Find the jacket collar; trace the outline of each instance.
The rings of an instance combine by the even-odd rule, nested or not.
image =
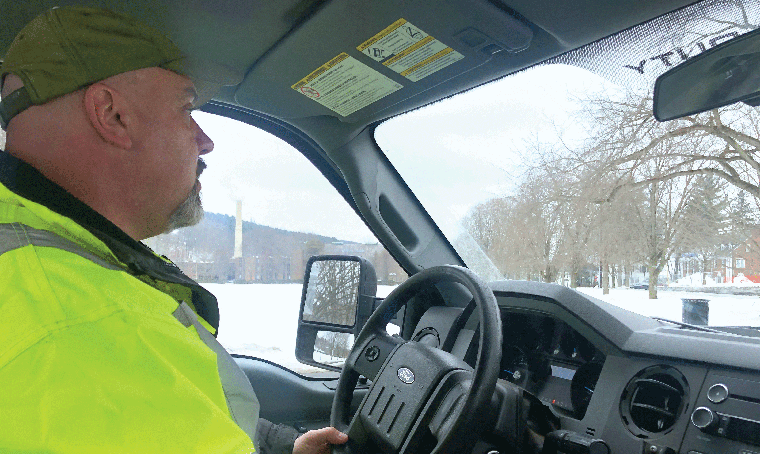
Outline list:
[[[0,182],[13,192],[22,197],[40,204],[61,215],[70,218],[100,238],[96,232],[110,237],[124,244],[137,251],[148,252],[148,248],[141,243],[133,239],[113,223],[71,194],[63,188],[47,178],[36,169],[27,163],[5,152],[0,152]]]
[[[55,183],[48,179],[36,169],[27,163],[7,153],[0,150],[0,183],[19,196],[44,206],[58,214],[69,218],[86,229],[105,244],[121,262],[127,265],[129,273],[136,276],[145,275],[172,284],[178,284],[188,287],[192,290],[192,302],[198,314],[211,325],[218,330],[219,318],[217,302],[214,296],[186,275],[170,261],[163,260],[144,244],[133,239],[113,223]]]

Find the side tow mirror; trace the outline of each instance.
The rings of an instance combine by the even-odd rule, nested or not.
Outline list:
[[[369,261],[355,256],[343,256],[328,255],[311,257],[306,266],[299,317],[296,345],[296,357],[299,362],[335,371],[340,371],[343,363],[351,350],[354,340],[374,310],[377,288],[377,280],[375,270]]]

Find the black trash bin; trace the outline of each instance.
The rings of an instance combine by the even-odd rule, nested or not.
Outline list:
[[[694,325],[708,325],[709,317],[709,299],[702,299],[682,298],[682,322]]]

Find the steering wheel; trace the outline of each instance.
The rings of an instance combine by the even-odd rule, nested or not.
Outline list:
[[[483,423],[493,412],[492,400],[500,366],[502,337],[500,313],[493,293],[484,281],[470,270],[456,266],[437,266],[415,274],[391,292],[371,316],[359,335],[345,363],[337,385],[331,416],[331,425],[350,436],[347,444],[333,446],[333,452],[346,454],[376,452],[390,453],[443,452],[456,452],[467,446],[472,446]],[[404,304],[421,291],[441,282],[454,282],[466,287],[473,297],[479,317],[479,349],[474,369],[451,353],[416,342],[390,336],[386,330],[387,324]],[[360,374],[372,382],[368,393],[351,421],[350,405]]]

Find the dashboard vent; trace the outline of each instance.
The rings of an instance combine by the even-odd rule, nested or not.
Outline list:
[[[677,369],[667,366],[654,366],[643,370],[631,379],[621,397],[621,416],[627,428],[635,435],[640,438],[649,438],[655,435],[667,433],[684,413],[688,392],[688,385],[685,378]]]

